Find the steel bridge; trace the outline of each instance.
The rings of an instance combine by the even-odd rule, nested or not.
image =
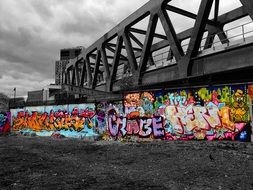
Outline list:
[[[174,87],[197,85],[214,83],[235,82],[252,82],[253,66],[253,0],[238,0],[241,6],[222,14],[219,12],[221,4],[220,0],[201,0],[196,14],[173,5],[174,0],[151,0],[136,11],[87,48],[82,51],[81,55],[77,58],[70,61],[64,74],[63,81],[65,90],[77,94],[97,94],[102,96],[119,92]],[[193,19],[193,26],[177,33],[170,16],[171,13],[180,15],[188,19]],[[224,26],[246,17],[251,20],[247,23],[241,24],[234,26],[230,29],[224,30]],[[145,19],[147,22],[147,26],[144,30],[140,26]],[[157,32],[159,25],[163,32]],[[184,22],[184,18],[177,21]]]

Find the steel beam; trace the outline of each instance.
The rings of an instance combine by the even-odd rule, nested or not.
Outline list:
[[[75,63],[75,74],[76,78],[75,76],[76,80],[75,81],[78,86],[82,85],[81,84],[81,75],[82,73],[80,75],[80,71],[82,72],[82,67],[81,70],[80,70],[79,65],[82,63],[82,59],[78,61]]]
[[[145,35],[148,33],[144,30],[134,28],[130,28],[130,31],[133,32],[144,35]],[[153,36],[157,38],[164,39],[165,39],[166,41],[167,37],[161,34],[154,33]]]
[[[175,13],[177,13],[181,15],[185,16],[189,18],[196,19],[197,17],[197,15],[192,13],[178,8],[170,5],[166,5],[165,7],[166,9]],[[212,20],[207,20],[207,24],[214,26],[218,26],[217,22],[216,22]]]
[[[215,23],[218,21],[219,9],[219,1],[221,0],[215,0],[215,4],[214,13],[214,19],[213,19]]]
[[[240,0],[242,4],[245,8],[247,12],[253,21],[253,4],[252,0]]]
[[[188,77],[190,75],[189,71],[190,67],[190,62],[192,58],[196,56],[200,46],[203,35],[204,34],[208,18],[212,7],[213,1],[214,0],[202,0],[199,8],[198,15],[196,19],[195,23],[187,50],[186,55],[182,58],[184,59],[179,60],[178,63],[180,74],[180,75],[184,77]]]
[[[138,66],[136,60],[135,55],[133,50],[134,50],[132,45],[131,42],[129,35],[128,31],[127,33],[126,31],[123,35],[123,40],[126,47],[127,54],[128,58],[129,66],[130,64],[131,73],[134,75],[136,75]]]
[[[131,48],[135,51],[142,51],[142,49],[140,48],[133,47]],[[116,47],[116,44],[111,43],[107,43],[108,46],[112,47]],[[126,49],[126,46],[122,46],[122,49]]]
[[[106,80],[105,78],[106,81],[109,80],[110,76],[110,72],[109,65],[105,49],[105,46],[103,45],[100,50],[101,52],[102,61],[104,66],[105,71],[104,69]]]
[[[186,56],[187,56],[190,58],[191,58],[197,55],[198,49],[199,49],[202,38],[205,31],[206,24],[212,7],[213,0],[202,0],[196,20],[192,34],[188,48]]]
[[[204,49],[207,49],[212,47],[215,36],[213,33],[210,32],[209,31],[205,42]]]
[[[242,7],[237,8],[222,15],[218,17],[218,20],[223,27],[224,25],[234,21],[242,18],[248,15],[248,14],[245,7],[242,6]]]
[[[147,33],[143,47],[142,52],[142,54],[139,67],[139,71],[138,82],[140,82],[142,75],[142,74],[146,69],[147,64],[149,56],[150,56],[152,43],[153,41],[154,35],[153,35],[155,31],[158,20],[158,15],[156,14],[152,15],[150,15],[150,18],[148,26]]]
[[[110,91],[111,91],[113,80],[115,80],[116,75],[118,66],[119,64],[119,60],[121,53],[123,41],[123,37],[122,36],[118,36],[116,47],[116,49],[114,57],[112,69],[109,81],[107,83],[107,90]]]
[[[248,15],[248,14],[244,8],[243,7],[239,7],[241,8],[238,8],[222,15],[218,17],[218,20],[221,26],[223,26],[226,24],[234,21],[244,17]],[[179,41],[182,41],[190,37],[192,33],[193,29],[193,27],[182,32],[177,34],[177,37]],[[157,43],[153,45],[152,46],[151,51],[153,52],[163,48],[170,45],[168,44],[170,44],[168,40],[164,40],[162,41]],[[138,53],[136,57],[141,56]],[[207,28],[206,29],[207,31]]]
[[[129,31],[129,35],[134,41],[134,42],[142,48],[143,47],[143,43],[141,42],[140,41],[137,37],[130,32]]]
[[[99,70],[99,68],[101,60],[101,54],[100,50],[97,50],[97,53],[95,66],[94,70],[95,68],[92,82],[92,89],[94,89],[97,83],[97,78]]]
[[[116,50],[115,52],[115,49],[114,49],[110,46],[106,44],[105,46],[107,50],[108,49],[110,51],[115,54]],[[125,58],[125,56],[121,54],[120,57],[121,60],[123,60],[127,61],[128,60],[126,56]],[[113,56],[112,58],[114,58]],[[108,56],[107,55],[107,57],[108,57]]]
[[[80,84],[80,73],[79,72],[80,68],[79,70],[78,65],[77,63],[74,71],[75,73],[75,83],[78,87]]]
[[[177,61],[179,61],[184,55],[184,53],[181,45],[178,39],[177,35],[169,17],[166,11],[164,10],[159,10],[159,15],[161,22],[166,34],[169,44],[174,55]]]
[[[143,48],[143,44],[139,41],[139,39],[130,32],[129,31],[129,35],[136,43],[138,45],[142,48]],[[149,61],[150,65],[154,65],[154,61],[152,55],[152,50],[151,53],[149,56]],[[136,54],[134,55],[136,56]],[[134,58],[136,59],[136,57]]]
[[[86,64],[85,60],[83,60],[83,65],[81,73],[81,77],[80,86],[83,87],[84,86],[84,82],[88,81],[87,80],[87,77]]]
[[[89,56],[87,55],[85,58],[86,65],[87,77],[87,84],[88,82],[87,86],[90,87],[92,83],[92,80],[91,67]]]

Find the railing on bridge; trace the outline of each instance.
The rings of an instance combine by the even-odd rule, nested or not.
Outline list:
[[[201,45],[199,50],[200,52],[205,50],[207,49],[211,49],[214,51],[220,50],[223,49],[223,50],[227,47],[236,45],[240,45],[253,42],[253,37],[252,39],[253,33],[253,21],[237,26],[234,27],[224,31],[227,37],[227,39],[219,40],[214,41],[214,42],[209,44],[203,45]],[[208,37],[206,37],[202,39],[202,44],[206,41]],[[221,34],[222,33],[218,33],[215,35],[214,35],[209,36],[213,38],[217,35]],[[205,48],[206,46],[210,46],[210,48]]]
[[[203,38],[199,49],[199,53],[198,56],[201,56],[210,54],[214,53],[218,51],[226,50],[229,47],[233,47],[253,42],[253,21],[252,21],[241,25],[228,29],[223,32],[208,36]],[[170,50],[166,50],[152,55],[154,61],[154,65],[148,65],[147,72],[158,69],[164,67],[174,65],[177,63],[175,57],[173,56],[169,57],[168,55],[170,54]],[[116,80],[122,79],[124,77],[132,76],[132,74],[127,71],[124,67],[126,65],[122,64],[118,68],[116,75]],[[222,33],[226,33],[227,38],[223,40],[216,40],[215,37]],[[189,43],[182,45],[185,55],[187,52],[187,50]],[[215,42],[209,43],[211,44],[205,43],[206,42],[208,38],[213,38]],[[106,83],[106,81],[104,80],[100,80],[97,85],[102,85]],[[138,59],[137,63],[139,64],[140,59]],[[169,49],[168,47],[165,49]]]
[[[214,53],[218,51],[226,50],[227,48],[242,45],[253,42],[253,21],[225,30],[224,32],[218,33],[214,35],[207,36],[202,39],[201,45],[199,49],[199,53],[198,56],[201,56],[210,54]],[[153,56],[154,61],[154,65],[149,66],[146,71],[151,71],[156,69],[159,68],[176,64],[176,61],[174,56],[168,58],[169,50],[165,50],[167,51],[160,52],[154,55]],[[215,37],[222,33],[226,33],[227,38],[223,40],[219,40],[215,39]],[[189,43],[182,45],[185,55],[187,52],[187,50]],[[206,42],[208,38],[212,38],[217,41],[215,41],[212,43],[204,43]]]

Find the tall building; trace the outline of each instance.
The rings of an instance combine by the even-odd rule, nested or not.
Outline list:
[[[69,60],[59,60],[61,61],[56,61],[55,64],[55,83],[56,85],[60,85],[63,84],[63,74],[66,68],[66,66],[69,62]]]
[[[74,59],[78,57],[81,53],[84,48],[85,47],[80,46],[78,47],[63,49],[60,50],[60,60],[55,62],[55,83],[56,85],[60,85],[63,84],[63,74],[65,70],[67,65],[70,61],[72,59]]]
[[[81,53],[84,48],[85,47],[79,46],[78,47],[63,49],[60,50],[60,60],[68,60],[76,58],[77,56],[81,54]]]

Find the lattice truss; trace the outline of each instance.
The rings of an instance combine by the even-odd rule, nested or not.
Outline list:
[[[181,8],[176,4],[177,0],[151,0],[146,4],[115,27],[82,52],[81,56],[71,61],[64,74],[64,83],[71,85],[93,89],[98,89],[109,92],[120,90],[124,87],[142,86],[159,80],[159,72],[154,72],[166,66],[167,70],[168,81],[192,76],[191,63],[194,58],[201,52],[207,49],[213,49],[220,44],[229,44],[231,40],[228,36],[228,32],[224,30],[224,25],[246,17],[253,18],[253,0],[238,0],[239,7],[221,14],[220,9],[225,0],[221,1],[217,0],[200,0],[199,7],[196,7],[196,12],[191,11]],[[184,28],[176,28],[177,22],[183,22],[188,27]],[[177,20],[172,20],[173,15],[177,15]],[[151,81],[155,78],[157,80]],[[150,78],[148,81],[147,76]]]

